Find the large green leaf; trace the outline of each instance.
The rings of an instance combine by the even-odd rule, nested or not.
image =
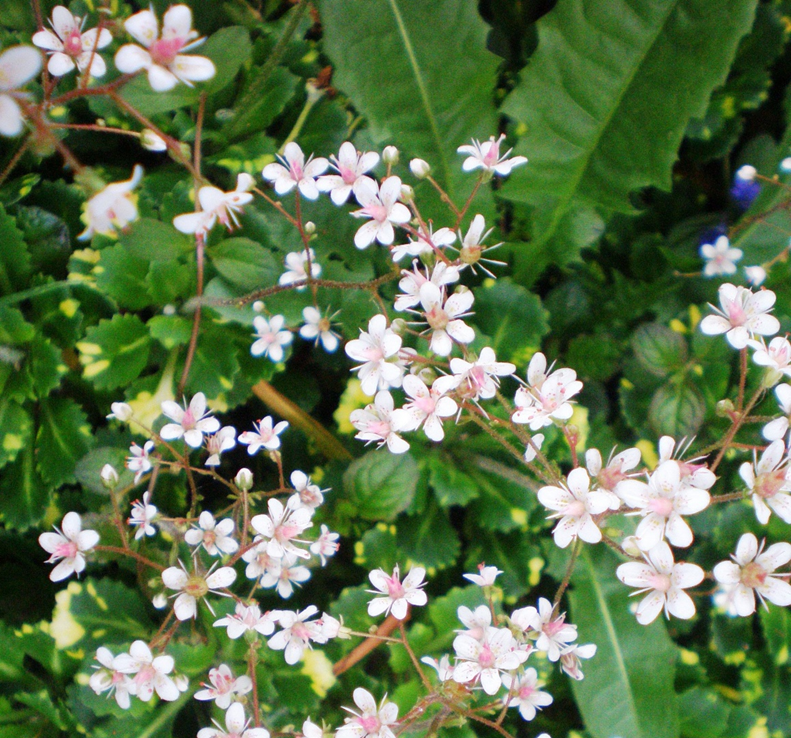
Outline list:
[[[78,462],[96,443],[85,414],[74,400],[61,396],[40,402],[40,425],[36,440],[37,460],[38,470],[44,480],[53,486],[76,481],[75,469]]]
[[[580,247],[594,240],[602,224],[595,214],[603,210],[631,211],[630,193],[648,185],[670,190],[672,167],[689,119],[704,115],[712,90],[724,81],[740,39],[751,28],[756,0],[728,0],[719,4],[704,0],[562,0],[538,23],[539,45],[519,83],[504,104],[503,110],[523,124],[527,132],[518,149],[530,158],[528,166],[516,172],[502,190],[508,198],[534,206],[533,237],[538,244],[548,244],[552,253],[563,261],[576,256]]]
[[[469,142],[471,137],[485,138],[496,133],[493,93],[498,59],[486,49],[487,27],[478,14],[476,4],[467,0],[444,0],[438,3],[419,0],[323,0],[320,4],[326,50],[335,67],[334,84],[349,96],[353,105],[367,118],[372,136],[377,143],[395,144],[409,157],[420,156],[432,165],[435,177],[447,187],[452,197],[471,190],[474,177],[461,171],[461,157],[455,152],[458,146]]]
[[[628,589],[617,580],[615,570],[619,561],[607,548],[584,547],[573,575],[570,594],[572,622],[578,626],[581,643],[595,642],[599,649],[585,671],[585,679],[572,684],[574,695],[588,730],[594,738],[676,738],[679,734],[678,712],[673,684],[677,650],[669,637],[661,619],[648,626],[641,626],[629,611]]]

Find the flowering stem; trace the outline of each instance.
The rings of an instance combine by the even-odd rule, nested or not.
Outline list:
[[[737,404],[737,409],[741,414],[743,407],[745,388],[748,366],[748,359],[747,348],[743,347],[740,351],[740,371],[739,386]]]
[[[118,531],[122,546],[124,550],[129,550],[129,545],[127,536],[127,532],[123,523],[123,520],[115,489],[114,487],[110,492],[111,503],[113,508],[113,514],[114,522]]]
[[[560,601],[570,581],[577,558],[582,548],[582,542],[578,537],[574,544],[564,577],[555,595],[553,602],[553,606],[552,617],[554,617],[559,607]]]
[[[719,464],[722,460],[733,439],[746,418],[757,403],[763,393],[763,388],[759,387],[749,401],[743,411],[732,424],[722,441],[718,445],[720,449],[714,461],[710,467],[711,471],[715,472]]]
[[[179,382],[178,391],[178,396],[182,397],[196,349],[201,317],[201,303],[200,299],[203,294],[204,268],[204,234],[199,231],[195,233],[196,245],[197,283],[196,291],[197,303],[194,313],[192,329],[183,371]]]
[[[306,280],[312,294],[314,306],[317,306],[317,287],[312,272],[312,261],[311,250],[309,246],[309,237],[303,225],[301,210],[301,199],[298,187],[295,193],[295,203],[296,225],[303,243],[307,263]]]
[[[253,712],[254,722],[254,726],[260,726],[260,720],[259,699],[258,695],[256,671],[257,661],[257,652],[255,648],[255,644],[250,644],[248,655],[248,670],[252,685]]]
[[[429,693],[431,693],[433,688],[421,667],[419,662],[415,654],[408,641],[406,632],[403,621],[399,621],[399,629],[401,636],[401,641],[407,652],[413,664],[419,675],[424,686]]]
[[[482,717],[469,710],[460,710],[456,707],[455,711],[460,714],[468,718],[481,723],[495,730],[505,738],[514,738],[511,734],[505,730],[502,726],[495,722]]]
[[[457,218],[457,222],[455,228],[458,228],[458,225],[463,215],[462,211],[459,210],[441,186],[437,183],[435,179],[429,175],[426,178],[439,194],[442,201],[446,203],[453,213]]]
[[[457,211],[457,217],[458,217],[455,229],[459,228],[463,218],[470,206],[480,187],[483,182],[483,178],[481,175],[478,179],[472,191],[464,205],[460,211]]]
[[[9,161],[0,175],[0,185],[2,185],[11,173],[29,147],[32,142],[33,138],[31,134],[28,134]]]
[[[385,620],[377,629],[375,633],[369,636],[360,644],[344,657],[333,665],[333,675],[338,676],[352,667],[380,645],[384,637],[389,636],[398,626],[400,621],[391,614]]]
[[[125,556],[129,556],[146,565],[159,571],[164,571],[165,567],[130,549],[121,547],[102,545],[97,545],[93,550],[120,554]]]

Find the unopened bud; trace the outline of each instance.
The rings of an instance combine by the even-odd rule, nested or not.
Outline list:
[[[637,544],[636,536],[627,536],[622,543],[622,548],[627,555],[637,558],[642,557],[642,553]]]
[[[265,307],[263,302],[259,300],[258,300],[254,302],[252,307],[255,312],[259,313],[263,312],[264,308]]]
[[[406,321],[400,318],[395,318],[390,325],[390,329],[395,333],[399,335],[403,335],[407,327]]]
[[[244,491],[249,491],[253,485],[253,476],[251,471],[246,468],[242,468],[237,473],[234,479],[236,486]]]
[[[110,419],[114,418],[122,422],[128,421],[133,415],[133,410],[129,404],[121,402],[115,402],[111,404],[112,413],[106,417]]]
[[[394,146],[386,146],[382,153],[382,160],[385,164],[389,166],[393,166],[397,164],[399,160],[399,153],[398,149]]]
[[[118,483],[119,477],[117,472],[112,465],[108,463],[103,466],[100,472],[102,483],[107,489],[114,489]]]
[[[431,166],[424,160],[417,158],[410,160],[409,166],[413,175],[419,179],[424,179],[431,173]]]
[[[733,402],[729,399],[724,399],[717,402],[716,407],[716,412],[717,416],[722,417],[730,417],[735,410]]]
[[[408,204],[414,200],[414,191],[412,187],[406,184],[402,184],[400,192],[399,200],[404,203]]]
[[[169,304],[163,307],[162,311],[163,315],[167,316],[171,316],[176,314],[177,310],[175,305]]]
[[[140,134],[140,142],[142,147],[148,151],[157,152],[162,152],[167,150],[167,145],[164,139],[152,130],[148,129],[144,129]]]
[[[173,677],[173,681],[180,692],[186,692],[189,687],[189,679],[186,675],[182,674],[178,674]]]
[[[245,641],[249,644],[253,644],[257,643],[259,639],[258,634],[255,630],[251,629],[247,629],[244,633],[244,637]]]
[[[762,380],[761,385],[763,388],[770,389],[779,383],[784,376],[784,374],[776,369],[772,368],[767,368]]]
[[[308,80],[305,85],[307,100],[310,104],[314,104],[319,101],[324,94],[325,91],[317,86],[313,80]]]
[[[312,235],[316,231],[316,227],[315,223],[311,221],[307,221],[304,225],[304,230],[308,235]]]
[[[164,609],[167,605],[167,596],[163,593],[159,593],[155,595],[152,601],[154,608],[159,610]]]

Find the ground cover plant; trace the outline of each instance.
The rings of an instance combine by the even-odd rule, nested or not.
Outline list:
[[[758,738],[791,734],[789,654],[791,589],[790,342],[791,133],[789,111],[791,4],[783,1],[516,0],[276,0],[142,4],[117,0],[9,0],[0,7],[0,622],[0,738],[38,736],[252,738],[393,738],[404,735],[666,738]]]

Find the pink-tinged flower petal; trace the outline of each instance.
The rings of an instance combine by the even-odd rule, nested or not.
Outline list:
[[[696,611],[694,603],[691,597],[686,593],[679,589],[670,589],[667,594],[667,608],[669,613],[680,619],[687,620],[693,617]]]
[[[632,587],[641,588],[649,586],[655,575],[654,570],[648,565],[638,562],[628,562],[619,566],[615,572],[620,581],[627,585]]]
[[[690,487],[679,490],[674,497],[674,507],[677,512],[682,515],[689,515],[697,513],[707,508],[710,502],[710,494],[704,490],[693,487]]]
[[[543,506],[551,510],[560,511],[564,510],[568,505],[576,500],[568,490],[554,486],[548,486],[540,489],[537,494],[539,500]]]
[[[159,698],[165,701],[176,701],[180,695],[178,688],[172,679],[162,674],[158,674],[154,679],[154,685]]]
[[[791,543],[782,542],[774,544],[768,548],[761,554],[756,557],[755,561],[768,571],[773,571],[791,561]]]
[[[453,647],[455,652],[458,657],[466,661],[476,661],[480,652],[480,642],[476,639],[468,635],[461,634],[453,640]]]
[[[761,524],[766,525],[771,517],[771,510],[759,495],[754,494],[751,498],[755,509],[756,517]]]
[[[578,530],[578,535],[581,540],[590,543],[599,543],[602,539],[602,533],[593,520],[589,515],[584,515],[580,521],[581,524]]]
[[[682,548],[688,547],[693,541],[693,534],[691,529],[684,519],[678,514],[674,512],[669,516],[665,530],[665,534],[669,542],[674,546]]]
[[[149,83],[154,91],[159,92],[169,91],[177,85],[179,80],[173,73],[164,67],[157,64],[152,64],[148,69],[148,77]]]
[[[481,667],[476,661],[463,661],[455,666],[453,672],[453,680],[459,683],[467,683],[475,679],[481,672]]]
[[[54,582],[61,581],[77,571],[78,573],[84,569],[84,559],[79,555],[73,558],[67,558],[60,561],[50,573],[50,579]],[[78,564],[82,564],[82,567],[78,568]]]
[[[159,34],[157,18],[153,12],[149,10],[143,10],[133,15],[125,21],[124,26],[125,30],[137,41],[147,48],[156,40]]]
[[[787,523],[791,523],[791,495],[781,492],[779,492],[768,499],[768,504],[781,519]]]
[[[62,51],[64,47],[60,38],[51,31],[47,30],[42,30],[34,34],[32,38],[32,43],[36,46],[43,49],[53,51]]]
[[[402,598],[394,601],[391,609],[391,613],[396,619],[400,620],[404,620],[407,616],[408,606],[406,599]]]
[[[40,71],[42,63],[42,54],[31,46],[22,45],[11,47],[0,54],[0,90],[11,90],[21,87]]]
[[[731,601],[736,614],[742,617],[746,617],[755,612],[755,599],[754,590],[742,584],[737,584],[731,594]]]
[[[491,696],[497,693],[501,686],[502,682],[499,672],[495,669],[490,669],[481,670],[481,685],[486,693]]]
[[[700,328],[703,333],[707,335],[717,335],[725,333],[732,329],[731,323],[723,317],[718,315],[709,315],[704,317],[700,324]]]
[[[96,40],[99,28],[92,28],[81,35],[81,39],[82,49],[86,52],[92,52],[96,49],[102,49],[109,45],[112,41],[112,35],[108,29],[102,28],[98,38],[98,44]]]
[[[149,67],[152,63],[150,54],[139,46],[133,44],[129,44],[121,47],[116,53],[114,60],[115,66],[122,72],[126,74],[132,74]]]
[[[187,39],[195,33],[192,30],[192,15],[190,7],[181,3],[170,7],[163,16],[163,21],[162,38],[176,38]]]
[[[702,582],[705,577],[705,573],[703,569],[695,564],[685,563],[679,563],[675,565],[673,573],[673,580],[676,587],[683,589],[696,586]]]
[[[212,589],[227,588],[235,581],[237,575],[235,570],[230,567],[221,567],[206,578],[207,585]]]
[[[182,590],[187,583],[189,577],[185,571],[179,567],[174,566],[166,569],[162,573],[162,580],[166,587],[173,590]]]
[[[195,617],[197,613],[197,601],[193,596],[182,592],[176,599],[174,603],[174,612],[177,619],[182,621],[190,619]]]
[[[556,545],[561,548],[566,548],[576,536],[580,526],[580,519],[567,516],[562,518],[556,527],[552,531]]]
[[[638,623],[645,625],[649,624],[655,620],[664,607],[665,601],[665,597],[664,593],[654,590],[647,595],[638,605],[636,616]]]
[[[367,611],[369,616],[376,617],[387,611],[393,601],[388,597],[384,597],[382,598],[375,598],[368,603]]]
[[[63,533],[69,540],[75,540],[79,535],[81,531],[81,523],[80,516],[75,512],[69,512],[64,516],[61,527]]]
[[[650,513],[641,521],[636,530],[635,536],[638,547],[643,551],[648,551],[658,544],[662,538],[664,532],[666,520],[654,513]]]
[[[80,532],[77,538],[78,549],[83,552],[91,549],[98,544],[100,538],[98,532],[91,530],[86,530]]]

